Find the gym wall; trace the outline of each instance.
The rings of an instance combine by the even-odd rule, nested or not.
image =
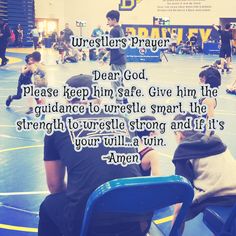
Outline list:
[[[107,12],[112,9],[119,10],[119,4],[125,5],[125,2],[136,5],[133,9],[126,9],[126,11],[121,11],[121,24],[146,24],[151,25],[154,17],[170,17],[171,25],[206,25],[219,24],[219,18],[232,18],[236,17],[235,9],[236,9],[236,0],[228,0],[219,4],[219,0],[179,0],[177,1],[169,0],[106,0],[50,0],[35,0],[36,12],[36,18],[59,18],[59,29],[64,29],[64,22],[68,22],[75,33],[79,34],[79,30],[75,25],[76,20],[82,20],[87,22],[87,26],[83,30],[84,35],[89,36],[96,25],[102,25],[103,29],[107,29],[105,16]],[[207,11],[200,10],[196,11],[179,11],[167,10],[167,2],[183,2],[181,3],[187,2],[194,4],[201,2],[203,6],[209,7]],[[228,3],[224,6],[222,5]],[[169,5],[170,9],[171,5]]]

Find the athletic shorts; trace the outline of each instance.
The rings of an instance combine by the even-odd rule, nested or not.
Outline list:
[[[232,51],[230,47],[221,47],[220,52],[220,58],[226,58],[224,57],[228,58],[232,56]]]

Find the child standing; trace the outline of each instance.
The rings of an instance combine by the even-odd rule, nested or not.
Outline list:
[[[115,91],[116,91],[118,87],[124,87],[123,77],[123,73],[126,68],[126,59],[125,50],[120,48],[116,48],[118,49],[109,49],[110,53],[110,62],[111,70],[114,71],[120,71],[121,73],[121,77],[117,80],[111,83],[114,90]],[[107,24],[112,28],[110,32],[110,37],[113,38],[117,38],[124,37],[125,35],[123,30],[119,24],[120,14],[118,11],[113,10],[108,12],[106,16],[107,20]],[[127,103],[127,99],[126,98],[124,99],[116,97],[116,102],[121,104],[123,103]]]

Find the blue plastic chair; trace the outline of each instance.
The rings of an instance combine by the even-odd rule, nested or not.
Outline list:
[[[169,235],[172,236],[176,236],[180,235],[181,227],[188,209],[192,202],[194,194],[191,184],[184,178],[180,176],[170,176],[168,177],[145,177],[127,178],[111,180],[97,188],[90,196],[87,202],[81,232],[81,236],[87,236],[91,219],[94,215],[104,213],[133,214],[143,215],[150,212],[178,203],[183,203],[183,204],[174,224]]]
[[[236,205],[233,207],[228,207],[210,206],[205,209],[203,214],[203,221],[208,228],[217,236],[235,236],[236,234]]]

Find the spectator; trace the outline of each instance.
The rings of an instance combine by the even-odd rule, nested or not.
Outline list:
[[[141,161],[140,167],[142,175],[144,176],[148,176],[153,175],[151,176],[156,176],[160,175],[159,164],[159,155],[157,151],[151,147],[148,147],[144,145],[142,138],[145,137],[153,137],[157,135],[157,133],[155,130],[149,131],[151,130],[144,130],[140,131],[136,131],[137,136],[140,138],[139,152]],[[151,121],[155,122],[156,120],[156,118],[152,116],[143,116],[139,119],[142,121]]]
[[[72,131],[73,134],[67,130],[64,132],[55,132],[50,136],[45,136],[44,149],[44,159],[48,186],[51,193],[43,202],[40,207],[39,236],[57,236],[61,235],[70,236],[80,235],[81,225],[86,203],[89,196],[97,187],[110,180],[125,177],[133,177],[140,176],[139,166],[135,164],[131,164],[124,168],[120,165],[109,165],[101,159],[101,155],[106,155],[112,150],[118,153],[136,153],[135,148],[109,148],[100,143],[98,148],[84,147],[80,152],[76,152],[74,148],[74,137],[90,137],[90,135],[95,135],[93,131],[84,130]],[[115,219],[111,216],[105,220],[100,218],[95,219],[97,226],[90,227],[89,231],[89,235],[95,235],[99,232],[103,235],[120,235],[122,229],[123,235],[137,235],[135,236],[145,235],[145,232],[141,233],[140,224],[136,222],[124,223],[119,222],[120,217]],[[91,76],[85,75],[79,75],[71,78],[65,83],[69,86],[75,88],[85,87],[92,91],[92,87],[94,83]],[[64,116],[63,121],[68,117],[79,120],[94,120],[114,117],[113,115],[103,114],[91,114],[88,112],[83,115]],[[88,100],[82,101],[75,99],[69,102],[72,104],[79,103],[88,104],[88,101],[98,105],[101,101],[90,96]],[[96,137],[102,137],[106,135],[112,136],[116,133],[105,131],[96,133]],[[127,139],[131,141],[132,135],[127,129]],[[67,183],[65,183],[65,173],[66,169],[68,174]],[[118,116],[122,119],[127,120],[121,116]]]
[[[229,72],[230,71],[230,67],[232,54],[232,46],[233,36],[230,27],[231,27],[230,24],[226,24],[225,26],[225,30],[221,30],[221,28],[215,25],[212,26],[219,32],[221,40],[221,44],[220,55],[219,55],[221,59],[221,70],[223,74],[224,72],[224,61],[226,58],[227,64],[227,70],[225,71]]]
[[[236,162],[232,155],[220,138],[215,135],[209,136],[209,137],[193,129],[186,131],[180,131],[176,130],[175,134],[178,146],[174,153],[173,162],[175,166],[175,174],[180,175],[186,178],[191,182],[194,189],[194,199],[187,215],[186,220],[192,219],[205,209],[204,208],[211,205],[222,206],[233,206],[236,202],[236,171],[235,173],[236,166]],[[197,117],[188,113],[185,115],[177,115],[174,120],[177,121],[184,121],[188,118],[192,118],[192,126],[194,126],[194,121]],[[175,208],[174,220],[175,219],[179,211],[181,204],[177,204]]]
[[[94,37],[99,37],[104,34],[104,32],[101,28],[101,25],[98,25],[98,27],[94,29],[91,36]]]
[[[1,62],[1,66],[3,66],[7,64],[9,60],[10,59],[7,59],[5,55],[6,55],[6,50],[8,42],[8,40],[11,35],[10,29],[7,23],[6,24],[2,18],[0,18],[0,57],[2,61]]]
[[[21,24],[18,24],[15,30],[15,35],[16,39],[15,44],[16,46],[21,47],[23,46],[23,38],[24,34],[23,29],[21,26]]]
[[[176,30],[173,30],[172,34],[171,35],[172,49],[172,53],[176,53],[176,49],[178,40],[178,36],[176,32]]]
[[[38,48],[39,44],[38,45],[39,41],[40,34],[36,26],[35,25],[31,31],[30,36],[32,37],[34,49],[36,50]]]
[[[69,28],[69,24],[67,22],[65,25],[65,29],[63,30],[64,34],[64,39],[66,43],[70,43],[70,36],[72,36],[74,34],[72,30]]]

